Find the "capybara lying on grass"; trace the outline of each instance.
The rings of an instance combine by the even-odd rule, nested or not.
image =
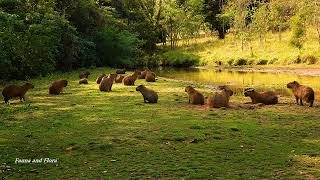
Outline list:
[[[315,99],[315,95],[313,89],[309,87],[301,85],[296,81],[294,81],[287,84],[287,88],[291,89],[296,99],[296,103],[299,104],[299,99],[300,101],[300,105],[303,105],[303,101],[310,103],[309,107],[312,107]]]
[[[108,76],[103,77],[100,83],[99,87],[100,91],[105,92],[110,92],[112,88],[113,82],[117,75],[118,74],[111,74]]]
[[[123,80],[125,76],[121,75],[117,75],[116,80],[115,78],[115,83],[122,83]]]
[[[88,77],[90,74],[91,73],[87,71],[85,72],[81,72],[79,75],[80,80],[81,79],[85,78],[89,78]]]
[[[102,79],[102,78],[106,76],[106,74],[102,73],[104,74],[101,74],[97,77],[96,82],[97,84],[101,84],[100,83]]]
[[[270,91],[260,93],[255,91],[253,88],[247,88],[249,89],[245,89],[244,95],[251,98],[253,104],[256,104],[261,103],[266,105],[270,105],[277,104],[278,102],[278,98],[276,94],[274,92]]]
[[[146,82],[155,82],[156,80],[156,76],[154,72],[149,71],[149,73],[148,71],[145,77]]]
[[[148,68],[143,71],[141,73],[138,77],[140,79],[145,79],[146,76],[148,72],[151,72]]]
[[[204,105],[204,96],[199,92],[192,87],[191,86],[187,86],[185,89],[185,93],[186,91],[189,97],[189,103],[196,105]]]
[[[64,87],[66,87],[68,85],[68,81],[66,80],[57,80],[53,82],[49,88],[49,94],[53,95],[57,95],[61,93]]]
[[[234,95],[233,94],[233,91],[224,86],[219,87],[219,89],[220,91],[213,94],[212,96],[208,97],[208,98],[207,102],[209,107],[214,108],[229,107],[229,102],[230,96]]]
[[[144,100],[144,103],[148,103],[146,102],[153,103],[157,103],[158,99],[158,94],[154,91],[145,87],[146,86],[140,85],[136,88],[136,91],[140,91],[143,96]]]
[[[4,98],[5,103],[9,103],[9,100],[13,98],[19,97],[21,102],[23,99],[25,102],[25,96],[26,92],[30,89],[33,89],[34,87],[33,85],[29,83],[25,83],[25,84],[21,86],[15,85],[11,85],[7,86],[3,89],[2,94]]]
[[[88,84],[88,80],[85,78],[83,78],[79,80],[79,84]]]
[[[126,73],[126,69],[118,69],[117,71],[116,69],[116,74],[125,74]]]
[[[133,86],[135,82],[139,75],[141,75],[141,72],[139,71],[135,71],[132,75],[126,76],[123,80],[124,85],[129,86]]]

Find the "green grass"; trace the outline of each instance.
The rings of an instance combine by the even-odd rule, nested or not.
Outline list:
[[[178,41],[178,47],[172,52],[181,53],[187,53],[199,56],[201,61],[200,64],[205,64],[208,66],[217,66],[216,61],[221,61],[226,66],[233,66],[238,65],[239,60],[243,59],[246,61],[246,65],[267,65],[282,66],[295,65],[304,66],[313,64],[320,65],[320,55],[319,51],[320,47],[315,30],[309,29],[303,49],[299,53],[299,49],[290,46],[291,32],[289,31],[282,33],[282,38],[280,42],[279,35],[271,33],[267,34],[266,41],[260,42],[259,38],[255,37],[252,38],[252,54],[249,45],[250,44],[246,43],[243,51],[241,47],[241,41],[235,38],[232,34],[228,34],[225,40],[219,40],[213,37],[193,39],[189,40],[189,44],[187,45],[186,41]],[[301,60],[298,60],[299,55]]]
[[[135,91],[135,87],[126,87],[121,84],[113,85],[113,91],[109,93],[100,93],[94,81],[96,76],[102,72],[109,73],[112,69],[97,69],[92,71],[89,85],[78,85],[78,72],[63,74],[55,74],[45,78],[31,79],[36,88],[28,92],[28,101],[22,103],[15,101],[10,105],[0,104],[0,176],[16,179],[62,179],[87,178],[92,179],[106,177],[112,179],[147,179],[151,178],[170,179],[302,179],[309,177],[320,177],[320,120],[319,106],[311,108],[303,107],[294,104],[293,98],[280,97],[281,105],[259,107],[242,104],[249,99],[239,95],[231,98],[232,109],[209,109],[205,107],[188,105],[186,95],[184,91],[185,83],[161,78],[155,83],[147,83],[142,80],[137,80],[136,85],[143,84],[153,89],[159,93],[159,104],[144,104],[141,94]],[[48,96],[48,86],[53,79],[67,79],[70,83],[61,96]],[[15,158],[58,158],[58,164],[15,164]],[[206,96],[210,94],[210,90],[198,87]],[[65,149],[70,147],[74,147],[69,152]]]

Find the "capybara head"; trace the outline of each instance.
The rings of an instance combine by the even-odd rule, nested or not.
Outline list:
[[[292,81],[294,82],[291,82],[287,84],[287,88],[292,89],[300,85],[297,81]]]
[[[146,87],[143,85],[139,85],[136,89],[136,91],[142,91],[140,90]]]
[[[134,75],[140,76],[138,75],[141,75],[141,71],[136,71],[135,70]]]
[[[117,76],[117,74],[114,74],[112,73],[108,75],[108,78],[115,79]]]
[[[185,88],[185,92],[189,92],[194,90],[194,88],[190,86],[188,86]]]
[[[24,86],[28,88],[26,89],[33,89],[34,87],[35,86],[30,83],[25,83]]]
[[[64,87],[66,87],[68,85],[68,81],[66,80],[60,80],[64,83]]]
[[[235,93],[226,86],[224,85],[222,86],[218,86],[218,89],[224,91],[227,95],[231,96]]]
[[[83,73],[85,74],[83,75],[89,76],[91,73],[87,71]]]

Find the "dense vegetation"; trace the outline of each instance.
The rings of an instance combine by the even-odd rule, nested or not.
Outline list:
[[[263,59],[257,54],[255,49],[265,47],[269,39],[268,34],[272,33],[278,35],[278,39],[273,42],[281,44],[284,42],[294,48],[298,54],[295,58],[299,62],[303,59],[302,55],[313,56],[310,65],[318,57],[311,52],[306,54],[305,48],[309,41],[316,41],[320,43],[320,2],[310,0],[280,0],[276,1],[260,0],[165,0],[97,0],[0,0],[0,79],[24,79],[34,76],[44,76],[56,70],[69,70],[84,67],[113,66],[125,67],[171,65],[179,66],[202,65],[207,63],[199,63],[201,56],[188,52],[168,53],[163,51],[171,51],[177,48],[181,42],[186,46],[190,46],[193,39],[205,36],[210,37],[216,36],[221,39],[229,36],[233,38],[232,42],[241,50],[240,54],[247,53],[259,64],[266,64],[265,61],[275,61],[271,59]],[[227,61],[238,61],[232,57],[224,56]],[[283,35],[287,32],[290,32],[288,42]],[[238,58],[246,58],[239,54]]]

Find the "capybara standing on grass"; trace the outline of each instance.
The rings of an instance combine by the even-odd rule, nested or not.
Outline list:
[[[303,101],[310,103],[309,107],[312,107],[314,102],[315,97],[313,89],[309,87],[301,85],[296,81],[294,81],[287,84],[287,88],[292,89],[294,95],[296,99],[296,103],[299,104],[299,99],[300,101],[300,105],[303,105]]]
[[[81,79],[85,78],[89,78],[88,77],[90,74],[91,73],[87,71],[85,72],[81,72],[79,75],[80,80]]]
[[[116,69],[116,74],[125,74],[126,73],[126,69],[118,69],[117,71]]]
[[[278,98],[276,94],[274,92],[270,91],[260,93],[255,91],[253,88],[247,88],[249,89],[245,89],[244,95],[251,98],[253,104],[261,103],[266,105],[270,105],[277,104],[278,102]]]
[[[85,78],[83,78],[79,80],[79,84],[88,84],[88,80]]]
[[[140,91],[143,96],[144,100],[144,103],[157,103],[158,99],[158,94],[154,91],[145,87],[146,86],[140,85],[136,88],[136,91]]]
[[[115,80],[115,83],[122,83],[123,80],[125,76],[121,75],[118,74]]]
[[[229,102],[230,96],[234,95],[233,94],[233,91],[224,86],[222,86],[218,88],[220,91],[213,94],[213,96],[208,97],[207,103],[210,108],[214,108],[229,107]]]
[[[53,82],[49,88],[49,94],[54,95],[58,95],[62,92],[63,88],[67,86],[68,85],[68,81],[66,80],[57,80]]]
[[[4,98],[5,103],[9,103],[9,100],[13,98],[19,97],[21,102],[23,99],[25,102],[25,96],[26,92],[30,89],[33,89],[34,87],[33,85],[29,83],[25,83],[25,84],[21,86],[15,85],[11,85],[7,86],[3,89],[2,94]]]
[[[132,75],[126,76],[123,80],[124,85],[129,86],[133,86],[135,82],[139,75],[141,75],[141,72],[139,71],[135,71]]]
[[[106,74],[101,74],[97,77],[96,82],[97,84],[101,84],[100,83],[102,79],[102,78],[106,76]]]
[[[145,77],[146,82],[155,82],[156,80],[156,76],[154,72],[149,71],[149,73],[148,71]]]
[[[118,74],[111,74],[108,76],[103,77],[100,83],[99,87],[100,91],[105,92],[110,92],[112,88],[113,82],[117,75]]]
[[[196,105],[204,105],[204,96],[199,92],[192,87],[191,86],[187,86],[185,89],[185,93],[186,91],[189,97],[189,103]]]

